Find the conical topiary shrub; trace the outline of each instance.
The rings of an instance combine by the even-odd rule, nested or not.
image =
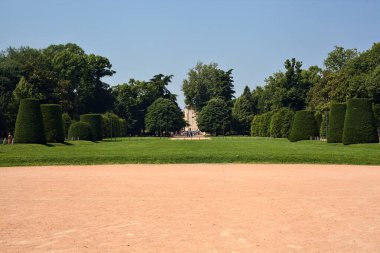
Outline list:
[[[379,143],[379,138],[377,132],[376,124],[373,111],[371,102],[365,98],[355,98],[347,101],[347,106],[344,123],[343,136],[342,140],[344,145],[359,143]]]
[[[20,101],[20,105],[16,121],[14,143],[33,143],[42,144],[46,143],[46,139],[45,134],[44,127],[41,110],[39,100],[33,99],[23,99]]]
[[[64,129],[62,117],[62,113],[61,106],[57,104],[42,104],[41,106],[41,110],[43,118],[45,133],[47,142],[64,142]]]
[[[331,104],[330,108],[329,119],[330,119],[328,125],[327,142],[330,143],[340,143],[342,142],[342,138],[344,125],[346,109],[346,104],[344,103],[333,103],[335,104]]]
[[[319,132],[313,111],[301,110],[303,111],[297,111],[294,118],[292,125],[292,128],[289,137],[289,141],[293,142],[301,140],[308,140],[311,138],[317,137],[319,134]]]
[[[85,122],[89,124],[92,130],[93,139],[94,141],[98,141],[102,140],[102,118],[101,114],[85,114],[80,116],[80,121]]]
[[[93,140],[93,136],[92,131],[90,124],[89,124],[85,122],[76,122],[72,124],[71,124],[69,128],[68,135],[69,140],[86,140],[91,141]]]

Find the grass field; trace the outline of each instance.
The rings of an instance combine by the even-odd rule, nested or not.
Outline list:
[[[133,163],[308,163],[331,164],[357,164],[380,165],[380,144],[361,144],[345,146],[341,144],[329,144],[319,141],[304,141],[292,143],[285,139],[258,138],[246,137],[229,137],[227,138],[215,138],[211,140],[197,141],[175,141],[163,138],[126,138],[115,141],[106,140],[98,143],[83,141],[75,141],[64,144],[56,144],[40,145],[34,144],[0,145],[0,166],[52,165],[87,164],[110,164]]]

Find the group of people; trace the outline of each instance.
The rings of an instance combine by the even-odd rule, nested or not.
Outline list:
[[[13,144],[13,139],[14,139],[11,133],[8,133],[8,136],[4,138],[3,142],[4,146],[6,144]]]

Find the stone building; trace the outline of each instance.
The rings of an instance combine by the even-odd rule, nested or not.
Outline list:
[[[187,106],[186,106],[184,110],[184,118],[187,124],[186,128],[185,126],[185,131],[197,131],[199,130],[197,124],[196,120],[197,116],[194,110],[191,108]]]

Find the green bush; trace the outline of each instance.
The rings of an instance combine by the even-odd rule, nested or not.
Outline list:
[[[289,141],[293,142],[301,140],[308,140],[311,138],[317,137],[319,135],[319,131],[317,125],[316,119],[313,111],[302,110],[296,112],[292,125],[291,131],[289,137]]]
[[[89,123],[85,122],[76,122],[72,124],[71,123],[68,133],[69,140],[85,140],[92,141],[93,139],[92,129]]]
[[[251,126],[251,136],[260,136],[260,131],[262,123],[262,115],[255,115],[252,121]]]
[[[263,114],[262,115],[263,119],[262,120],[261,132],[261,136],[265,137],[269,137],[270,135],[270,128],[271,120],[273,113],[274,112],[268,112]]]
[[[15,132],[15,136],[14,143],[37,143],[42,144],[46,143],[46,140],[42,115],[39,100],[33,99],[23,99],[20,101],[20,105],[16,121]]]
[[[86,122],[91,126],[93,138],[94,141],[98,141],[102,140],[102,115],[98,114],[85,114],[80,116],[80,121],[85,122]]]
[[[328,119],[329,121],[328,117],[329,117],[327,113],[323,115],[321,115],[321,118],[322,119],[319,129],[320,129],[319,134],[320,132],[320,138],[323,139],[327,139],[327,129],[326,125],[328,124]]]
[[[380,126],[380,104],[374,104],[373,106],[373,110],[375,118],[375,120],[377,128],[379,128]]]
[[[287,138],[289,135],[291,128],[292,122],[294,117],[294,113],[293,111],[286,108],[283,108],[278,111],[272,115],[270,126],[270,136],[276,138]]]
[[[355,99],[351,99],[347,101],[347,110],[346,110],[342,140],[344,145],[359,143],[378,143],[379,141],[374,114],[372,108],[371,102],[367,99],[363,98],[357,98]]]
[[[336,104],[331,104],[329,116],[327,140],[328,143],[340,143],[342,142],[342,138],[344,125],[346,109],[346,104],[344,103],[334,103]]]
[[[43,119],[46,138],[47,143],[48,142],[64,142],[65,138],[64,133],[64,127],[62,119],[62,113],[61,106],[57,104],[42,104],[41,106],[41,110]]]
[[[72,120],[68,113],[63,113],[62,115],[62,119],[64,127],[64,130],[65,136],[68,136],[68,132],[69,128],[72,123]]]

